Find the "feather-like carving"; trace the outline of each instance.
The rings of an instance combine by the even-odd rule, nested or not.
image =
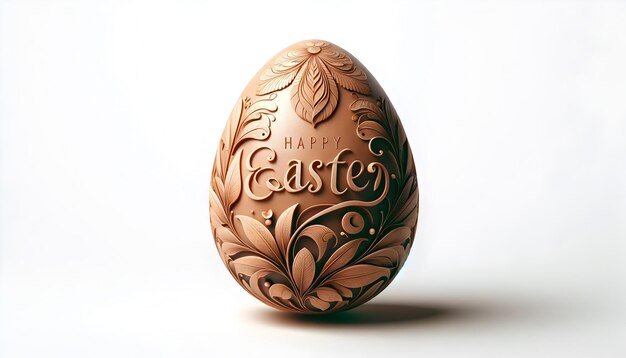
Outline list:
[[[320,57],[331,69],[330,73],[340,86],[350,91],[358,92],[365,95],[370,95],[370,90],[366,74],[359,68],[355,66],[349,56],[342,52],[331,50],[320,52]]]
[[[280,90],[290,85],[293,81],[303,63],[306,61],[308,52],[304,49],[298,49],[293,51],[289,51],[280,56],[280,60],[263,72],[260,78],[260,83],[257,89],[257,95],[263,95]]]
[[[303,75],[298,78],[292,92],[291,99],[293,108],[300,117],[314,126],[330,117],[336,108],[339,96],[336,84],[328,72],[317,59],[313,59],[307,63],[303,71]]]

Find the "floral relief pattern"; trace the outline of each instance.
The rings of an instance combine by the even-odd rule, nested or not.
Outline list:
[[[268,221],[263,222],[247,215],[235,215],[232,209],[242,194],[242,143],[249,140],[264,141],[269,137],[277,108],[273,101],[275,94],[262,95],[254,102],[244,97],[234,109],[223,135],[216,158],[210,190],[210,207],[212,231],[222,259],[235,279],[250,293],[267,304],[281,310],[304,313],[314,313],[338,311],[362,304],[376,295],[388,284],[404,263],[409,252],[417,220],[418,192],[413,161],[406,137],[400,126],[397,115],[387,100],[356,96],[350,106],[358,137],[367,143],[372,154],[377,157],[384,157],[391,166],[370,165],[367,170],[381,179],[374,187],[378,197],[369,201],[351,200],[332,205],[302,208],[296,203],[280,214],[275,222]],[[276,80],[261,93],[273,88],[285,88],[297,74],[293,74],[291,80]],[[341,216],[341,230],[333,229],[327,222]],[[262,214],[266,219],[273,215],[271,210]]]
[[[276,63],[267,69],[260,77],[260,83],[257,89],[257,95],[265,95],[285,88],[293,84],[291,91],[291,102],[295,111],[301,118],[314,126],[330,117],[336,108],[339,100],[339,94],[338,85],[348,90],[366,95],[370,94],[370,90],[365,72],[355,66],[351,58],[332,45],[324,42],[305,42],[300,48],[285,52]]]

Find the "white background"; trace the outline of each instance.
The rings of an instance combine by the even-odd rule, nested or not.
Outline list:
[[[626,3],[614,1],[424,2],[260,1],[256,3],[192,1],[41,1],[1,1],[0,24],[0,357],[218,357],[232,356],[319,357],[350,356],[486,357],[626,357]],[[365,64],[386,90],[402,119],[414,151],[421,191],[420,221],[414,250],[394,284],[368,305],[330,320],[305,320],[271,311],[239,288],[218,259],[209,228],[208,180],[221,129],[242,89],[260,67],[286,45],[309,38],[327,39],[345,48]]]

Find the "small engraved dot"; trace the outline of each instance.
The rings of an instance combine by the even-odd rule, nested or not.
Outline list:
[[[369,230],[369,234],[372,235],[374,235],[376,231],[374,228],[370,228]]]
[[[396,179],[396,175],[392,173],[391,176],[392,179]]]
[[[272,223],[272,221],[268,219],[266,220],[264,221],[266,222],[264,222],[266,226],[270,226]]]
[[[256,213],[254,212],[256,211],[252,210],[249,212],[253,215]]]

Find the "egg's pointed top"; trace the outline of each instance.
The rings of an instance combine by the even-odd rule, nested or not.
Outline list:
[[[328,41],[318,40],[306,40],[292,45],[276,58],[273,63],[261,73],[256,91],[256,95],[264,95],[291,87],[291,102],[296,113],[304,120],[314,125],[329,118],[337,106],[339,98],[339,86],[349,91],[367,95],[371,93],[366,73],[354,63],[353,59],[342,49]]]

